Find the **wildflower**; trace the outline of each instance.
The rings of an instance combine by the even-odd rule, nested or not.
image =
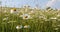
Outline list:
[[[10,12],[13,13],[13,9],[12,8]]]
[[[25,25],[24,28],[30,28],[30,26],[29,25]]]
[[[30,17],[30,15],[28,14],[24,14],[19,17],[23,17],[23,19],[29,19]]]
[[[10,13],[15,13],[16,15],[17,11],[15,7],[14,9],[11,9]]]
[[[24,27],[22,25],[18,25],[17,27],[16,25],[16,29],[22,29]]]

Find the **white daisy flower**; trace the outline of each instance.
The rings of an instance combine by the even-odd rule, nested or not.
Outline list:
[[[24,14],[19,17],[23,17],[23,19],[30,19],[30,15],[28,14]]]
[[[13,13],[13,9],[11,9],[10,13]]]
[[[11,9],[10,13],[13,14],[17,14],[17,10],[15,9]]]
[[[16,29],[22,29],[24,27],[22,25],[18,25],[17,27],[16,25]]]
[[[30,28],[30,26],[29,25],[25,25],[24,28]]]

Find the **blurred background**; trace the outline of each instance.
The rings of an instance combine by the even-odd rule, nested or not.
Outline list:
[[[0,0],[0,6],[4,6],[5,8],[5,6],[10,7],[16,7],[20,8],[21,6],[28,5],[32,7],[40,6],[38,7],[40,8],[47,8],[45,7],[49,6],[53,8],[57,8],[60,9],[60,3],[59,5],[60,1],[60,0]]]

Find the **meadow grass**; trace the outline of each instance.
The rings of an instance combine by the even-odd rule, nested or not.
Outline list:
[[[60,11],[57,10],[58,11],[50,10],[50,11],[49,10],[46,10],[46,11],[45,10],[37,10],[37,9],[33,9],[35,13],[29,14],[30,10],[32,10],[32,9],[27,9],[29,11],[25,12],[25,10],[24,10],[25,8],[22,9],[19,11],[19,13],[16,14],[12,14],[10,12],[4,12],[4,11],[2,11],[0,12],[0,32],[60,32],[60,16],[59,15],[60,15],[60,13],[59,13]],[[23,19],[23,17],[20,17],[20,15],[22,15],[22,14],[29,14],[32,18],[31,19]],[[21,29],[16,29],[16,26],[18,26],[18,25],[22,25],[23,27]],[[24,28],[25,25],[29,25],[29,27],[28,28]],[[9,11],[9,9],[7,11]],[[3,10],[3,9],[2,10]],[[20,11],[21,11],[21,12]],[[59,14],[59,15],[58,14]]]

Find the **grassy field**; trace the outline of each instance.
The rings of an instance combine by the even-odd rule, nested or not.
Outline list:
[[[0,32],[60,32],[60,10],[56,10],[52,9],[48,10],[50,9],[41,10],[43,9],[35,9],[37,8],[32,9],[28,7],[26,8],[27,7],[23,8],[19,8],[17,9],[18,13],[10,13],[10,9],[12,8],[1,8],[0,11]],[[25,16],[26,16],[26,17],[25,18]]]

